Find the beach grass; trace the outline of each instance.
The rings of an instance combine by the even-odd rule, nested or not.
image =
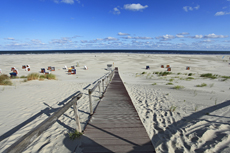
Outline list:
[[[160,71],[159,76],[166,76],[172,74],[172,72],[161,72]]]
[[[200,84],[202,85],[196,85],[196,87],[203,87],[208,85],[205,83]]]
[[[53,74],[46,74],[45,77],[49,80],[55,80],[56,78],[57,77]]]
[[[214,75],[211,73],[204,73],[206,74],[201,74],[200,77],[203,77],[212,79],[216,79],[218,75]]]
[[[39,75],[39,73],[32,73],[28,75],[27,78],[28,81],[33,80],[42,80],[46,79],[51,80],[53,79],[54,81],[56,78],[57,77],[53,74]]]
[[[173,89],[175,89],[179,90],[184,88],[184,86],[182,86],[176,85],[178,86],[174,86]]]
[[[32,73],[28,75],[27,78],[28,81],[33,80],[37,80],[39,78],[39,74],[37,73]]]
[[[82,134],[82,133],[77,131],[76,129],[75,131],[68,133],[70,139],[73,140],[80,137]]]
[[[175,106],[171,106],[169,110],[169,111],[174,112],[175,111],[177,107]]]
[[[9,76],[5,75],[7,74],[3,74],[1,75],[0,76],[0,85],[12,85],[12,83],[9,79]]]
[[[187,77],[186,80],[191,80],[195,78],[192,77]]]
[[[27,76],[24,76],[24,75],[19,78],[27,78]]]
[[[174,84],[170,82],[165,85],[172,85]]]

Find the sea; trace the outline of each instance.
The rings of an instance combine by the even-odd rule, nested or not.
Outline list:
[[[229,55],[230,53],[230,51],[207,51],[189,50],[105,50],[101,49],[103,50],[22,50],[4,51],[0,51],[0,55],[3,54],[63,54],[82,53],[132,53],[149,54],[194,54],[215,55]]]

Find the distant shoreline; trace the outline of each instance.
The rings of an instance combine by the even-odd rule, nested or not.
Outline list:
[[[204,51],[186,50],[105,50],[101,49],[103,50],[31,50],[7,51],[0,51],[0,54],[58,54],[62,53],[66,54],[77,53],[131,53],[148,54],[199,54],[208,55],[206,54],[215,55],[225,54],[228,55],[230,54],[230,51]]]

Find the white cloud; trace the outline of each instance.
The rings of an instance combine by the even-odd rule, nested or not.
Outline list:
[[[209,43],[214,41],[215,40],[206,39],[208,40],[199,41],[202,43]]]
[[[141,40],[153,39],[152,37],[138,37],[140,36],[135,37],[127,36],[128,37],[123,37],[121,38],[128,39],[143,39]]]
[[[125,4],[124,7],[126,10],[139,11],[148,7],[148,5],[146,5],[144,6],[138,3],[139,4]]]
[[[56,3],[61,3],[59,2],[69,4],[74,4],[74,0],[52,0]],[[81,2],[79,0],[75,0],[79,3]]]
[[[196,35],[194,36],[190,37],[192,38],[199,39],[203,38],[203,35]]]
[[[193,8],[197,10],[200,8],[200,5],[197,5],[197,6]]]
[[[188,6],[184,6],[183,8],[187,13],[188,11]]]
[[[97,37],[96,41],[100,41],[104,39],[98,38]]]
[[[205,34],[204,38],[227,38],[229,36],[227,35],[223,36],[225,35],[217,35],[213,33],[212,34],[206,35]]]
[[[61,2],[69,4],[73,4],[74,2],[74,0],[62,0]]]
[[[81,40],[81,43],[97,43],[99,41],[110,41],[114,40],[112,41],[117,40],[119,39],[112,37],[108,37],[103,39],[99,38],[92,40],[87,41],[89,40]]]
[[[130,35],[131,34],[119,32],[118,35],[122,36],[126,35]]]
[[[119,15],[121,13],[119,9],[116,7],[113,9],[113,14],[115,14]]]
[[[115,40],[119,40],[117,38],[111,37],[107,37],[107,38],[102,39],[106,41]]]
[[[14,38],[10,37],[6,38],[3,39],[7,40],[16,40]]]
[[[44,45],[46,43],[42,43],[42,41],[38,39],[34,39],[32,40],[31,40],[33,44],[40,45]]]
[[[189,33],[187,32],[183,32],[181,33],[176,34],[178,35],[189,35]]]
[[[218,12],[214,15],[217,16],[226,15],[230,14],[230,12],[225,12],[222,11]]]
[[[157,39],[161,39],[161,41],[165,41],[170,40],[175,38],[175,36],[166,34],[166,35],[155,37]]]
[[[66,37],[64,37],[60,39],[51,39],[53,40],[49,43],[54,44],[64,44],[71,43],[72,42],[70,38]]]
[[[193,11],[194,9],[197,10],[200,8],[200,5],[195,6],[197,7],[185,6],[183,7],[184,11],[188,12],[189,11]]]
[[[176,35],[177,38],[183,38],[185,36],[181,35]]]

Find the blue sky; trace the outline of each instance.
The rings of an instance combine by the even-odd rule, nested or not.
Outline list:
[[[47,0],[1,0],[0,5],[0,50],[41,50],[76,49],[130,49],[183,50],[225,50],[230,51],[230,0],[140,0]]]

